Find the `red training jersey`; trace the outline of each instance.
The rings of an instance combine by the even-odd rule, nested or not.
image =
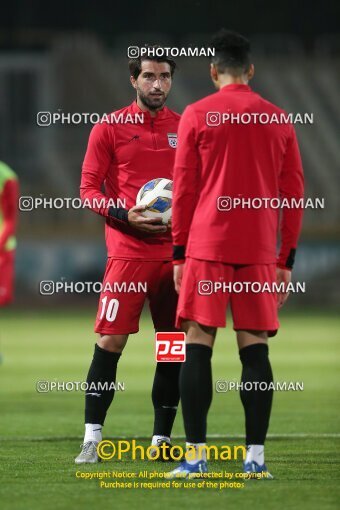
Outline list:
[[[172,231],[174,245],[186,245],[186,255],[194,258],[234,264],[268,264],[276,262],[276,250],[280,209],[275,207],[246,208],[236,207],[230,210],[219,210],[219,197],[250,199],[258,198],[273,199],[303,199],[303,171],[295,131],[292,124],[251,122],[247,124],[226,122],[219,125],[209,126],[206,119],[216,121],[216,116],[208,117],[208,112],[238,114],[250,113],[255,114],[267,113],[272,118],[274,113],[279,116],[285,112],[253,92],[249,86],[241,84],[233,84],[224,87],[217,92],[187,107],[181,118],[178,134],[178,146],[175,159]],[[302,208],[282,208],[281,219],[281,245],[278,261],[280,267],[291,267],[302,223]]]
[[[167,260],[172,259],[171,233],[153,234],[140,232],[123,222],[108,218],[108,212],[111,204],[108,199],[112,199],[116,205],[122,207],[116,200],[125,200],[125,209],[129,209],[136,204],[136,199],[139,189],[147,182],[156,178],[172,179],[178,126],[180,115],[165,107],[152,118],[149,112],[142,111],[134,100],[132,104],[110,115],[114,122],[104,122],[96,124],[91,132],[82,168],[80,193],[82,200],[87,199],[92,210],[107,218],[105,232],[108,256],[120,259]],[[143,123],[138,121],[138,116],[143,116]]]

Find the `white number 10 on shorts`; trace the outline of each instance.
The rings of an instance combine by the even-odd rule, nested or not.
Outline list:
[[[106,295],[101,301],[102,307],[100,317],[100,321],[105,316],[106,320],[109,322],[113,322],[116,318],[118,311],[119,305],[119,301],[116,299],[110,299],[108,303],[107,302],[108,298]]]

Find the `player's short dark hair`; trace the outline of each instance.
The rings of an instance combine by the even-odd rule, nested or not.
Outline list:
[[[147,55],[139,56],[136,58],[130,58],[128,64],[130,72],[130,75],[137,79],[141,71],[142,61],[147,60],[159,62],[159,63],[164,62],[169,64],[170,68],[171,77],[173,76],[176,66],[176,62],[170,57],[166,55],[159,56],[155,55],[149,55],[145,54]],[[149,45],[145,44],[144,47],[151,48],[155,50],[162,47],[159,45]]]
[[[215,48],[215,55],[211,58],[211,62],[215,65],[218,72],[222,74],[226,72],[235,76],[246,73],[250,67],[250,41],[240,34],[226,29],[222,29],[214,35],[211,41],[210,47]]]

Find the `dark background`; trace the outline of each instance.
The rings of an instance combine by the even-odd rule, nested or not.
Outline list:
[[[285,0],[233,1],[214,0],[206,1],[181,0],[163,1],[115,1],[101,0],[96,2],[92,0],[67,1],[63,0],[53,4],[42,1],[17,1],[8,2],[1,12],[1,27],[13,33],[2,33],[2,43],[14,48],[18,43],[17,38],[22,30],[31,29],[43,32],[55,30],[73,31],[78,29],[92,31],[101,36],[106,44],[112,44],[117,34],[135,31],[139,33],[152,30],[170,34],[173,39],[187,33],[193,32],[209,34],[222,26],[235,29],[247,35],[260,33],[267,34],[289,34],[301,37],[306,45],[311,44],[319,35],[326,34],[339,33],[340,5],[336,0],[317,2],[303,0],[289,1]],[[22,45],[30,45],[39,44],[38,32],[36,35],[21,41]]]

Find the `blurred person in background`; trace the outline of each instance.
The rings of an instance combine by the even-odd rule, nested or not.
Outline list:
[[[0,307],[7,305],[13,301],[14,293],[14,269],[15,257],[16,239],[15,235],[17,220],[17,206],[19,190],[18,178],[14,171],[9,166],[0,161]]]

